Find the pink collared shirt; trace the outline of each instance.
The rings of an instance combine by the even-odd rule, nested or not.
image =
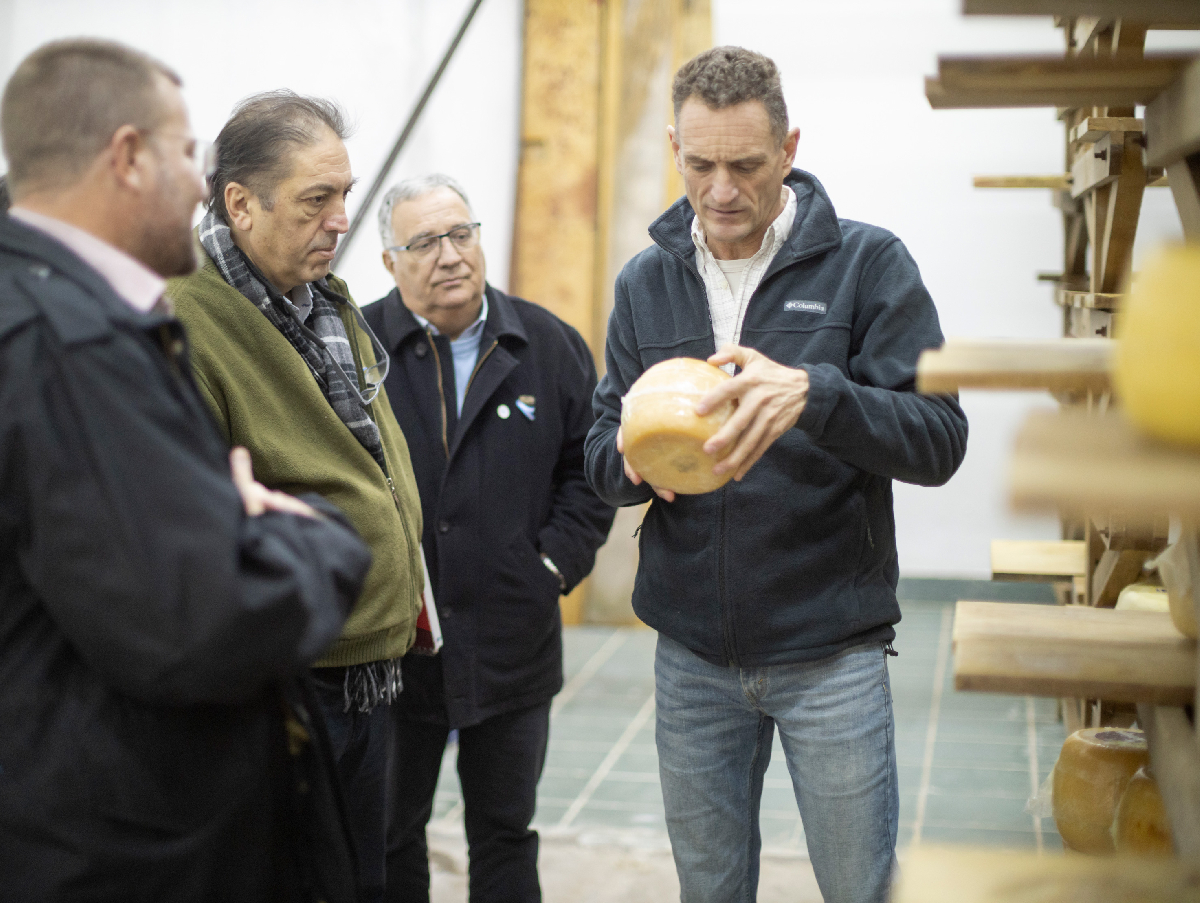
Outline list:
[[[10,216],[37,230],[41,231],[62,243],[101,274],[123,300],[140,313],[148,313],[164,291],[167,282],[134,258],[82,229],[57,219],[14,205],[8,212]]]

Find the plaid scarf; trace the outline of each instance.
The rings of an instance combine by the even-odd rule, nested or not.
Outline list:
[[[307,328],[298,321],[284,299],[233,241],[230,229],[213,210],[206,213],[199,227],[199,238],[204,249],[214,261],[226,282],[241,293],[257,307],[302,357],[332,409],[386,473],[386,469],[379,431],[364,402],[360,382],[349,375],[357,372],[352,350],[336,304],[349,303],[331,290],[325,278],[309,284],[312,297],[311,327]]]

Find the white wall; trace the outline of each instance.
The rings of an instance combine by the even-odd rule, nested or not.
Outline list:
[[[772,56],[781,68],[792,120],[802,128],[798,164],[821,178],[841,215],[883,225],[903,238],[921,266],[949,336],[1056,336],[1061,328],[1048,284],[1035,282],[1035,272],[1060,270],[1061,227],[1046,192],[978,191],[971,187],[972,174],[1053,173],[1062,167],[1062,132],[1051,110],[931,111],[923,96],[923,76],[935,73],[937,53],[1060,51],[1063,38],[1047,19],[962,19],[955,0],[713,0],[715,40],[748,46]],[[342,101],[359,125],[348,145],[357,176],[372,178],[467,6],[467,0],[274,0],[209,0],[199,3],[152,0],[0,0],[0,81],[26,53],[47,39],[81,33],[113,37],[145,49],[181,71],[196,133],[212,139],[238,98],[280,85]],[[439,168],[463,180],[481,220],[491,282],[507,287],[518,132],[521,4],[518,0],[486,0],[393,176],[399,178]],[[1006,507],[1005,474],[1013,433],[1031,406],[1053,404],[1047,395],[963,393],[963,403],[971,419],[970,451],[961,472],[943,489],[896,486],[902,571],[914,575],[987,575],[989,541],[995,537],[1055,537],[1055,518],[1015,516]],[[390,289],[372,224],[339,269],[363,303]],[[1148,191],[1138,246],[1180,233],[1166,190]],[[1190,38],[1182,33],[1154,33],[1153,42],[1179,45]]]
[[[469,0],[210,0],[203,2],[167,0],[0,0],[0,82],[37,45],[54,38],[88,34],[117,39],[153,54],[180,72],[196,135],[213,140],[238,100],[256,92],[282,87],[338,100],[357,127],[347,144],[354,172],[362,181],[348,203],[353,214],[469,6]],[[522,5],[520,0],[485,0],[393,172],[393,181],[441,169],[462,181],[480,220],[491,282],[507,287],[516,166]],[[338,269],[361,304],[384,295],[394,285],[380,262],[380,243],[372,214]]]

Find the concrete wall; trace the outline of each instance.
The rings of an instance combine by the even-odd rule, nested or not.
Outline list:
[[[1050,290],[1034,273],[1059,270],[1062,231],[1046,192],[978,191],[971,187],[972,174],[1054,173],[1062,167],[1061,128],[1050,110],[933,112],[923,98],[922,76],[934,73],[937,53],[1061,50],[1061,33],[1046,19],[963,20],[953,0],[713,0],[715,41],[742,44],[771,55],[781,67],[792,120],[802,128],[798,164],[821,178],[841,215],[883,225],[902,237],[921,266],[949,336],[1056,336],[1061,328]],[[339,3],[212,0],[202,3],[137,0],[0,0],[0,80],[30,50],[47,39],[80,33],[114,37],[156,54],[182,73],[197,135],[213,138],[236,100],[256,91],[282,86],[341,100],[359,125],[348,146],[356,175],[371,179],[467,6],[466,0],[345,0]],[[441,168],[463,180],[484,225],[483,238],[492,283],[506,288],[518,137],[521,6],[519,0],[487,0],[395,172],[396,178]],[[960,473],[943,489],[895,487],[902,570],[909,575],[986,576],[990,538],[1053,538],[1058,527],[1054,517],[1016,517],[1007,510],[1005,476],[1011,436],[1029,408],[1053,404],[1045,395],[964,393],[963,402],[971,418],[970,453]],[[341,271],[362,303],[390,290],[373,228],[362,233]],[[1181,231],[1166,190],[1148,190],[1138,250]],[[1194,38],[1182,33],[1153,33],[1155,46],[1178,46]]]

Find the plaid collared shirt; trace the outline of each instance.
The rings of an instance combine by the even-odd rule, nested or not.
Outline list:
[[[791,230],[796,215],[797,205],[795,194],[789,186],[784,185],[782,189],[785,205],[783,210],[767,229],[760,248],[752,257],[736,294],[708,247],[698,216],[692,219],[691,233],[696,249],[696,265],[703,278],[708,299],[716,349],[720,349],[724,344],[737,344],[740,340],[741,329],[749,299],[760,283],[771,261],[782,246]],[[731,362],[722,368],[732,374],[736,367]]]

